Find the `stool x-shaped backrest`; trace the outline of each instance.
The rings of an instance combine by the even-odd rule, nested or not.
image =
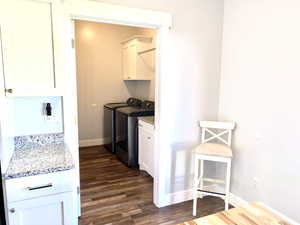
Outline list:
[[[233,122],[226,122],[208,121],[200,121],[200,126],[202,129],[201,137],[202,141],[202,143],[206,143],[216,139],[229,146],[231,146],[231,143],[232,131],[235,127],[235,123]],[[223,138],[223,136],[227,136],[227,140]],[[206,138],[208,132],[211,136],[207,137]],[[222,130],[219,132],[215,132],[215,130]]]

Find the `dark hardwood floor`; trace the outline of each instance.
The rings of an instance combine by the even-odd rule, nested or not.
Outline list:
[[[80,148],[80,164],[82,214],[80,220],[80,225],[171,225],[194,219],[192,215],[192,201],[190,201],[158,209],[152,202],[153,179],[147,173],[128,168],[116,159],[115,156],[106,151],[103,146],[97,146],[93,147]],[[212,197],[206,197],[198,200],[198,213],[197,217],[200,217],[218,212],[224,210],[224,203],[221,199]]]

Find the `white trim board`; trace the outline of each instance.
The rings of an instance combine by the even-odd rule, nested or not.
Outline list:
[[[103,145],[108,143],[108,138],[99,138],[97,139],[91,139],[79,140],[79,147],[87,147],[94,146]]]
[[[134,26],[148,27],[148,28],[165,26],[164,27],[172,27],[172,17],[170,13],[145,9],[135,8],[112,4],[100,2],[92,1],[82,1],[66,0],[64,4],[65,12],[73,17],[73,16],[77,19],[100,22],[109,22],[115,24]]]
[[[189,190],[180,191],[173,193],[169,193],[165,198],[165,200],[163,206],[159,206],[162,207],[179,203],[191,200],[193,199],[193,189],[187,189]],[[216,187],[216,185],[212,184],[213,185],[208,185],[203,188],[210,190],[215,191]]]
[[[193,189],[188,189],[190,190],[181,191],[173,193],[167,194],[164,201],[164,204],[160,205],[160,207],[164,207],[166,206],[175,204],[191,200],[193,199]]]
[[[300,225],[300,223],[297,222],[286,216],[280,212],[274,209],[263,203],[259,203],[259,204],[267,209],[277,215],[284,220],[290,224],[295,225]],[[242,206],[249,203],[249,202],[237,196],[232,193],[230,193],[230,201],[229,199],[230,204],[236,207],[238,206]]]

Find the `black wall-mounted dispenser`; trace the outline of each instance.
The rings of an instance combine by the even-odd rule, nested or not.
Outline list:
[[[48,116],[52,116],[52,110],[51,103],[46,103],[46,115]]]

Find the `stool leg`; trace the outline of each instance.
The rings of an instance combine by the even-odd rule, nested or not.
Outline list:
[[[225,204],[225,210],[228,210],[229,208],[229,200],[230,188],[230,184],[231,168],[231,159],[227,162],[226,177],[226,189]]]
[[[200,178],[199,176],[200,184],[200,190],[203,190],[203,182],[204,168],[204,160],[200,160]],[[200,198],[203,198],[203,196],[201,193]]]
[[[193,199],[193,216],[196,216],[197,212],[197,194],[198,184],[199,174],[198,176],[199,172],[199,160],[196,155],[195,157],[194,174],[194,182]]]

